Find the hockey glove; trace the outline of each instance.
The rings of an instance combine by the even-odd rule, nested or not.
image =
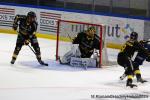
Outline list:
[[[24,43],[24,45],[28,45],[30,42],[30,40],[25,40]]]

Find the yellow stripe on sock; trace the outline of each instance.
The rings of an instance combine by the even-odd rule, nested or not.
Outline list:
[[[128,80],[129,79],[133,79],[133,75],[127,75]]]
[[[17,55],[15,54],[14,53],[12,57],[17,58]]]
[[[135,69],[134,74],[141,74],[140,70],[136,70]]]

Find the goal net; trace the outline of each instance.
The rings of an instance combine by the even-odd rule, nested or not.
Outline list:
[[[94,26],[96,30],[96,33],[99,37],[100,41],[99,60],[99,64],[100,66],[98,67],[102,67],[102,65],[107,65],[109,64],[107,52],[106,48],[106,44],[105,37],[106,37],[103,31],[104,29],[103,25],[94,24],[81,22],[69,21],[64,20],[60,20],[58,21],[57,36],[56,53],[56,59],[57,61],[60,56],[60,58],[62,57],[69,51],[71,50],[72,44],[72,38],[73,40],[75,36],[76,38],[76,35],[80,32],[86,31],[89,27]]]

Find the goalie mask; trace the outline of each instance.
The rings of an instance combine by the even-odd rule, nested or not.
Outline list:
[[[87,34],[89,39],[92,39],[93,38],[95,33],[96,33],[96,31],[95,27],[91,26],[93,27],[89,27],[87,30]]]
[[[138,33],[134,32],[133,31],[130,35],[130,39],[135,40],[139,39],[138,38]]]

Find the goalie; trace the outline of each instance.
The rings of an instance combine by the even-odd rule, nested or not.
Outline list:
[[[73,43],[72,49],[68,52],[61,58],[59,60],[61,64],[70,64],[72,66],[84,66],[88,67],[89,66],[96,67],[98,63],[95,62],[98,62],[99,58],[98,56],[99,56],[100,43],[99,36],[95,35],[96,31],[95,27],[91,26],[93,27],[89,27],[86,31],[78,33],[78,34],[73,40],[72,45]],[[90,57],[93,55],[93,58]]]
[[[16,46],[12,57],[11,64],[14,64],[21,49],[23,45],[28,45],[30,42],[35,52],[36,56],[36,57],[38,61],[41,65],[45,65],[48,66],[48,64],[44,63],[41,59],[41,54],[39,45],[36,35],[34,33],[37,29],[37,25],[38,25],[36,21],[36,15],[35,13],[31,11],[32,12],[28,12],[27,16],[25,15],[16,15],[13,23],[13,29],[16,30],[17,30],[18,26],[19,23],[19,30],[17,39],[16,44]]]

